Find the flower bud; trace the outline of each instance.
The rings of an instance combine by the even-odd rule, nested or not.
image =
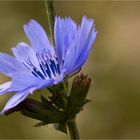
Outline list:
[[[73,118],[77,113],[79,113],[83,107],[86,102],[87,104],[87,100],[86,98],[91,82],[91,80],[87,75],[81,74],[79,75],[74,78],[71,90],[69,97],[68,102],[69,113],[72,114]]]

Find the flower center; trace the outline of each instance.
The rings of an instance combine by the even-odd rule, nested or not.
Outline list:
[[[60,75],[60,67],[58,61],[58,60],[55,54],[53,54],[49,53],[44,50],[44,51],[41,52],[36,54],[37,60],[38,60],[38,64],[33,64],[31,60],[29,58],[26,62],[26,64],[24,63],[25,66],[31,71],[33,75],[39,78],[46,79],[50,79],[50,78],[54,79],[58,79]]]

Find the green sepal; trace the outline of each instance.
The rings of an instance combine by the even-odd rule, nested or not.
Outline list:
[[[39,120],[44,122],[44,124],[56,123],[61,122],[59,123],[64,122],[65,118],[66,120],[66,116],[64,112],[65,111],[62,111],[56,108],[55,106],[51,105],[49,107],[45,104],[35,100],[31,99],[28,98],[28,100],[27,98],[25,102],[24,100],[24,105],[22,109],[23,110],[20,110],[23,115]]]
[[[55,129],[63,133],[67,134],[67,124],[65,123],[55,123],[54,126]]]
[[[85,104],[92,102],[92,100],[90,99],[85,99],[84,105]]]
[[[53,95],[49,97],[50,101],[54,104],[60,109],[61,109],[65,110],[67,106],[67,96],[65,94],[61,94],[57,93],[59,94],[53,94]]]
[[[34,127],[39,127],[47,125],[42,121],[39,121],[41,122],[35,124]]]

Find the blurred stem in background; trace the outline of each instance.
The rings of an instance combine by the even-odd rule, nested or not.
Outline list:
[[[50,37],[51,39],[53,44],[54,44],[54,40],[53,36],[54,30],[54,22],[55,16],[54,18],[55,14],[55,10],[53,4],[53,0],[45,0],[45,4],[48,20],[49,25]],[[70,132],[71,139],[80,139],[77,127],[76,120],[74,119],[70,119],[69,121],[68,119],[67,126],[68,124],[69,134]],[[67,92],[66,94],[68,95]]]
[[[45,0],[45,5],[48,19],[49,26],[50,36],[51,40],[52,38],[52,44],[54,40],[53,36],[54,30],[54,20],[55,12],[53,4],[53,0]]]

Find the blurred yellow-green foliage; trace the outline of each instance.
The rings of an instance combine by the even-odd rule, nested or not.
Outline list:
[[[131,1],[79,1],[55,1],[55,6],[57,15],[64,16],[70,16],[79,23],[82,16],[86,15],[91,18],[95,18],[96,27],[98,34],[89,57],[85,66],[83,72],[88,74],[92,77],[93,81],[88,97],[92,98],[93,102],[86,105],[83,111],[78,115],[77,120],[81,138],[133,138],[140,138],[140,65],[140,1],[135,2]],[[40,23],[41,23],[48,32],[48,27],[47,18],[43,1],[0,1],[0,52],[3,52],[11,54],[10,49],[16,45],[19,41],[28,41],[23,31],[22,26],[32,18],[36,19]],[[39,121],[37,121],[23,116],[19,113],[15,113],[7,117],[5,116],[0,116],[0,138],[37,138],[35,139],[44,138],[67,138],[69,137],[55,130],[50,126],[48,126],[37,128],[32,126]],[[10,95],[6,95],[0,96],[0,109],[2,109]],[[0,84],[8,80],[10,80],[4,76],[0,74]]]

